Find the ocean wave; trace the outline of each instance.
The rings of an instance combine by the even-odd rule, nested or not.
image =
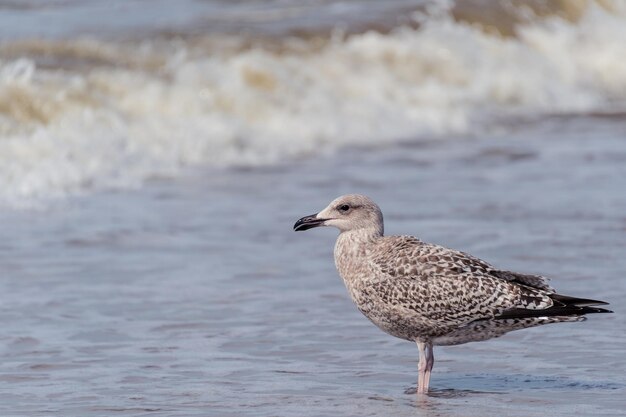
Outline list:
[[[426,19],[416,15],[419,25],[399,27],[384,33],[372,31],[347,35],[336,32],[324,42],[313,39],[282,39],[279,47],[210,37],[189,39],[175,38],[126,42],[97,40],[17,41],[0,46],[0,204],[13,207],[30,206],[86,190],[137,186],[152,176],[176,176],[185,166],[202,165],[219,167],[267,165],[349,145],[382,145],[402,139],[480,133],[484,122],[491,116],[600,111],[612,108],[626,100],[626,12],[620,7],[603,7],[591,2],[576,17],[557,15],[516,21],[513,37],[443,12]]]

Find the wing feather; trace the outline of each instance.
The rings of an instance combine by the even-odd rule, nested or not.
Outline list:
[[[551,292],[555,292],[555,289],[549,285],[549,279],[545,277],[539,275],[535,275],[518,273],[510,271],[498,270],[493,270],[489,273],[496,277],[504,280],[513,282],[546,291]]]
[[[386,238],[371,255],[372,265],[384,278],[371,283],[369,289],[385,304],[413,312],[434,324],[454,325],[497,316],[508,310],[542,310],[550,307],[554,304],[544,277],[520,274],[497,270],[484,261],[461,252],[422,242],[414,237],[403,236]]]

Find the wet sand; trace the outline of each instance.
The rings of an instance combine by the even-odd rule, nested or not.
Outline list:
[[[624,322],[626,251],[626,120],[622,118],[562,118],[523,123],[487,137],[408,142],[392,146],[345,149],[336,154],[304,159],[269,168],[190,171],[177,180],[153,180],[139,190],[100,193],[59,202],[41,211],[2,211],[3,237],[0,247],[1,293],[0,414],[4,416],[292,416],[392,415],[396,416],[573,415],[619,416],[626,410],[626,326]],[[291,230],[293,221],[322,207],[332,198],[348,191],[370,194],[384,210],[387,234],[414,234],[423,239],[470,252],[500,267],[549,275],[561,293],[608,300],[616,314],[592,316],[584,323],[554,325],[512,333],[499,340],[438,349],[433,378],[434,394],[419,400],[414,393],[417,375],[415,346],[382,333],[361,316],[351,302],[331,260],[335,231],[321,229],[298,235]]]

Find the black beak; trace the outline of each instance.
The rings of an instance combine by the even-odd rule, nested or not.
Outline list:
[[[317,227],[322,226],[326,219],[317,218],[315,214],[303,217],[296,222],[293,227],[294,231],[304,231],[313,228]]]

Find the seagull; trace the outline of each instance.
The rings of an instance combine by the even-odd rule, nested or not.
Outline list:
[[[321,226],[332,226],[340,230],[334,250],[334,256],[336,267],[352,299],[358,308],[371,322],[390,335],[416,343],[419,350],[417,394],[428,394],[431,371],[434,363],[433,345],[454,345],[499,337],[510,331],[552,323],[583,321],[588,313],[608,313],[612,311],[595,306],[609,304],[602,301],[559,295],[548,283],[548,279],[542,276],[519,273],[496,268],[484,261],[465,253],[422,241],[412,236],[384,236],[383,216],[379,207],[367,195],[349,194],[337,198],[319,213],[303,217],[294,224],[294,231],[302,231]]]

